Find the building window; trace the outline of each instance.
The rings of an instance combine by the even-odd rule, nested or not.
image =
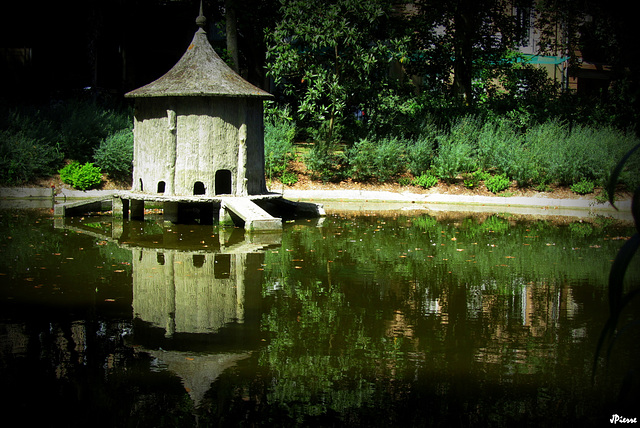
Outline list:
[[[196,195],[205,195],[206,191],[204,183],[198,181],[194,183],[194,187],[193,194]]]
[[[232,175],[230,170],[217,170],[215,177],[215,195],[232,194]]]
[[[143,181],[140,177],[139,181],[140,189],[141,193],[143,190],[144,192]]]
[[[165,191],[165,183],[164,181],[160,181],[159,183],[158,181],[157,192],[158,193],[164,193]]]

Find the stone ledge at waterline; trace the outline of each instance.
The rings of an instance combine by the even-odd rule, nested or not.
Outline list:
[[[574,215],[602,214],[631,219],[631,199],[616,201],[617,212],[609,203],[599,203],[592,197],[584,197],[572,199],[549,198],[544,196],[528,197],[513,196],[509,197],[495,196],[436,194],[425,195],[408,192],[401,192],[362,190],[305,190],[285,189],[280,195],[290,200],[307,201],[324,201],[326,208],[336,207],[344,210],[359,209],[360,205],[353,207],[343,203],[351,201],[376,205],[393,204],[393,209],[424,208],[440,211],[441,209],[479,211],[517,211],[523,209],[535,210],[535,214],[566,215],[563,211],[569,211]],[[57,188],[53,190],[49,188],[0,188],[0,203],[13,199],[37,199],[50,200],[53,192],[57,204],[71,199],[107,197],[120,191],[93,190],[83,191]]]

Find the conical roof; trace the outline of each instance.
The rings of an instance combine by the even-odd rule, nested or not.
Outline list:
[[[217,96],[240,97],[253,97],[270,98],[272,95],[246,81],[228,66],[224,62],[216,53],[207,39],[206,33],[201,27],[195,34],[193,39],[187,50],[175,66],[164,75],[151,83],[127,93],[124,97],[157,97],[180,96]]]

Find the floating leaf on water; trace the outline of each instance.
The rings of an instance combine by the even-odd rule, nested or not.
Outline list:
[[[106,302],[115,302],[115,299],[109,298],[103,300]]]
[[[114,270],[114,272],[121,273],[119,272],[124,272],[124,270]]]

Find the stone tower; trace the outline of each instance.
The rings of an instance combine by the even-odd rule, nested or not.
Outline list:
[[[266,194],[264,162],[263,100],[272,96],[244,80],[221,60],[210,44],[204,29],[206,23],[200,5],[200,15],[196,21],[199,28],[183,56],[173,68],[160,78],[124,95],[135,100],[133,181],[132,192],[168,196],[244,196]]]

